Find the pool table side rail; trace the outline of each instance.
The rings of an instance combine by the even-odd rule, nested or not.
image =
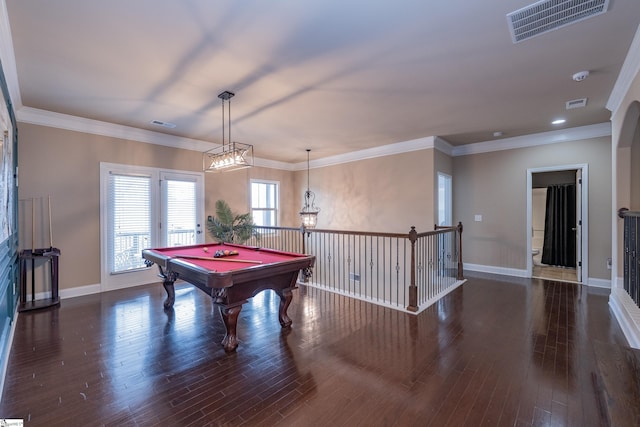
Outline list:
[[[221,288],[230,287],[235,284],[255,280],[263,279],[294,270],[301,270],[312,267],[315,262],[315,256],[301,256],[285,261],[277,263],[259,264],[242,266],[244,268],[225,271],[213,271],[196,264],[186,259],[172,258],[169,263],[169,270],[177,274],[177,278],[193,284],[198,283],[204,284],[209,288]]]

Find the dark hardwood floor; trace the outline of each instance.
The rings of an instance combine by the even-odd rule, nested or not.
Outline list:
[[[263,292],[243,307],[238,323],[239,346],[236,353],[226,354],[220,344],[225,330],[217,309],[203,292],[187,284],[176,285],[176,306],[169,312],[163,311],[164,290],[160,284],[64,300],[59,308],[19,314],[0,410],[0,418],[23,418],[27,426],[283,425],[290,426],[446,426],[515,426],[543,425],[596,426],[608,424],[594,378],[597,373],[596,349],[627,345],[619,327],[609,312],[607,293],[569,283],[467,274],[468,282],[417,317],[304,286],[297,290],[288,312],[294,323],[290,330],[282,332],[277,318],[279,298],[271,291]]]

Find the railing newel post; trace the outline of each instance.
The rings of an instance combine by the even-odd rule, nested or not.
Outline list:
[[[306,230],[304,225],[301,225],[300,228],[301,237],[302,241],[302,253],[305,254],[306,254],[305,234]]]
[[[463,268],[462,251],[462,239],[463,225],[461,221],[460,221],[457,226],[458,231],[459,247],[458,266],[456,279],[459,280],[464,280]]]
[[[411,226],[411,229],[408,235],[408,237],[411,243],[411,282],[409,288],[409,304],[407,308],[408,311],[417,312],[418,310],[418,302],[416,280],[416,263],[415,244],[417,240],[417,231],[415,230],[415,226]]]

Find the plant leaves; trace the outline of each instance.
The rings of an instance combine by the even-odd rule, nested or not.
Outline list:
[[[219,199],[216,203],[216,216],[207,221],[207,228],[210,234],[216,242],[240,243],[244,243],[252,237],[260,238],[259,234],[256,229],[250,213],[241,214],[237,214],[232,211],[226,201]]]

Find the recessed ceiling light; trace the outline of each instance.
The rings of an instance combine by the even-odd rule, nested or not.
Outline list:
[[[495,137],[499,137],[503,136],[503,132],[499,131],[497,131],[493,133],[494,138]]]
[[[551,124],[556,125],[562,124],[566,122],[566,120],[564,119],[557,119],[553,121],[552,120]]]

